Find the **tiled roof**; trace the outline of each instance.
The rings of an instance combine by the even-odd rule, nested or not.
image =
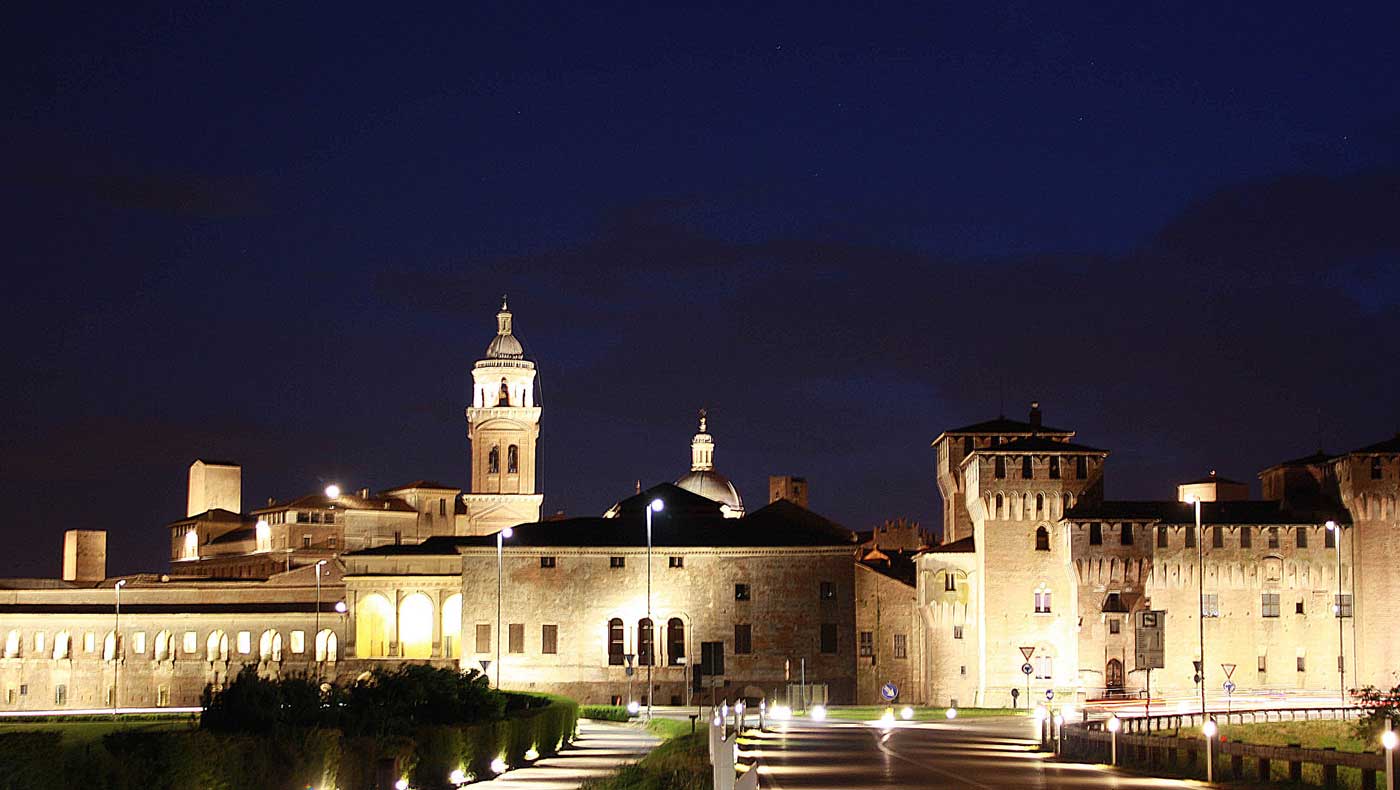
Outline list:
[[[915,558],[916,552],[907,551],[872,552],[860,560],[858,564],[911,587],[915,586],[917,568]]]
[[[346,510],[378,510],[396,512],[416,512],[415,509],[402,500],[394,497],[361,497],[355,494],[343,493],[338,497],[333,499],[321,493],[306,495],[290,501],[278,503],[254,510],[254,514],[268,513],[291,509],[305,508],[326,509],[334,507]]]
[[[231,543],[243,541],[256,541],[256,527],[247,528],[234,530],[220,535],[209,541],[212,544],[216,544]]]
[[[417,480],[406,484],[387,489],[386,492],[393,492],[414,489],[453,490],[461,490],[460,486],[457,486],[431,480]]]
[[[1186,482],[1182,485],[1193,485],[1215,483],[1221,483],[1233,485],[1246,485],[1243,483],[1216,475],[1209,475],[1204,477]]]
[[[170,522],[170,526],[197,521],[214,522],[242,522],[251,523],[252,520],[242,514],[219,508],[216,508]]]
[[[953,542],[927,548],[920,553],[940,554],[941,553],[971,553],[975,552],[975,545],[974,536],[970,535]]]

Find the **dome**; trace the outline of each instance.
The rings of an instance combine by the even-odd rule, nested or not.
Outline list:
[[[709,499],[716,501],[729,508],[731,512],[743,513],[743,504],[741,498],[734,486],[723,474],[713,470],[696,470],[688,473],[675,482],[678,487]]]
[[[497,315],[498,323],[498,333],[489,344],[486,353],[486,359],[521,359],[524,355],[523,345],[512,334],[512,315],[509,310],[504,295],[501,308]]]

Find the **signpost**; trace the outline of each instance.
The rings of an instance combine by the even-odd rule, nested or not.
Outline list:
[[[1033,669],[1030,660],[1035,650],[1035,646],[1020,646],[1019,650],[1024,660],[1021,669],[1026,679],[1026,692],[1028,708],[1030,704],[1030,682]]]
[[[1152,669],[1164,668],[1164,642],[1165,610],[1149,610],[1136,613],[1135,630],[1135,668],[1146,671],[1146,714],[1150,723],[1151,689],[1150,681]]]

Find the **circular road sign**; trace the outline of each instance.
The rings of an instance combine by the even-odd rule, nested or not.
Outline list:
[[[1232,680],[1228,680],[1224,682],[1223,687],[1227,694],[1232,694],[1236,687]]]
[[[888,701],[893,701],[898,695],[898,687],[892,682],[886,682],[881,688],[881,694],[884,699]]]
[[[1046,700],[1052,700],[1054,697],[1054,689],[1047,689],[1045,693]]]
[[[1029,675],[1033,673],[1033,668],[1031,664],[1027,662],[1022,664],[1021,669],[1024,675]]]

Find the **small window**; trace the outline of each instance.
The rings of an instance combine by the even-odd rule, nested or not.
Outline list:
[[[1036,679],[1047,680],[1053,678],[1053,661],[1051,657],[1042,655],[1034,657],[1035,673]]]
[[[610,559],[610,568],[617,569],[625,568],[625,556],[612,556]]]
[[[146,633],[139,631],[134,634],[133,641],[133,646],[135,654],[144,654],[146,651]]]
[[[1051,613],[1051,593],[1046,590],[1037,590],[1034,595],[1035,613],[1040,614]]]
[[[518,474],[519,470],[519,449],[517,445],[509,445],[507,455],[507,474]]]
[[[247,654],[252,652],[251,634],[249,631],[241,631],[237,633],[236,641],[237,649],[240,654]]]
[[[1252,548],[1252,528],[1248,527],[1239,527],[1240,547],[1243,548]]]
[[[995,511],[992,515],[993,518],[1002,518],[1004,511],[1004,499],[1002,494],[998,493],[995,497]]]
[[[622,666],[624,662],[625,649],[624,632],[624,625],[622,619],[614,618],[608,621],[608,665]]]
[[[475,631],[475,652],[479,654],[491,653],[491,624],[477,624]]]
[[[170,699],[169,686],[162,685],[157,687],[156,702],[156,707],[168,707],[170,704]]]
[[[1296,548],[1303,549],[1308,547],[1308,532],[1306,527],[1298,527],[1296,530]]]
[[[1057,456],[1051,456],[1049,460],[1048,478],[1053,479],[1060,479],[1060,458]]]
[[[1276,549],[1280,547],[1279,531],[1277,527],[1270,527],[1268,530],[1268,547],[1272,549]]]
[[[963,639],[964,626],[960,625],[954,625],[953,628],[953,639]]]
[[[302,537],[302,548],[310,548],[312,545],[312,536],[308,534],[304,534]]]
[[[751,600],[751,589],[749,584],[743,583],[735,584],[735,591],[734,596],[736,601],[747,601]]]
[[[1383,470],[1381,460],[1379,456],[1374,456],[1371,461],[1370,473],[1371,479],[1376,480],[1383,479]]]
[[[1305,614],[1304,601],[1300,598],[1295,604],[1295,613],[1300,615]]]
[[[1117,618],[1112,618],[1108,620],[1109,632],[1111,634],[1120,634],[1121,630],[1121,620]]]
[[[322,514],[319,512],[311,512],[311,519],[310,523],[316,524],[318,523],[322,523]]]
[[[1076,459],[1076,478],[1082,480],[1087,478],[1087,456],[1078,456]]]
[[[334,524],[336,520],[335,514],[329,512],[324,515],[324,523],[329,524]]]
[[[305,652],[305,631],[299,630],[290,631],[290,644],[291,652],[295,654],[301,654]]]
[[[1306,671],[1305,657],[1300,655],[1296,659],[1296,670],[1301,673]]]
[[[820,629],[820,652],[823,654],[836,654],[838,651],[838,637],[837,624],[833,623],[822,623]]]
[[[1022,458],[1022,479],[1033,479],[1033,464],[1031,456],[1027,455]]]
[[[1005,457],[1001,456],[997,456],[994,460],[994,477],[997,479],[1004,479],[1006,476]]]
[[[1224,527],[1218,526],[1210,527],[1211,535],[1211,544],[1212,548],[1223,548],[1224,544]]]
[[[1267,672],[1267,658],[1263,655],[1257,656],[1257,672],[1263,674]]]
[[[820,582],[820,596],[821,600],[834,600],[836,596],[834,583],[827,581]]]
[[[438,514],[441,518],[447,516],[446,507],[447,502],[446,498],[439,498],[438,505]]]
[[[508,652],[512,654],[520,654],[524,652],[524,625],[520,623],[510,623],[508,626]]]
[[[907,635],[903,634],[893,634],[893,657],[896,659],[907,659]]]
[[[1044,500],[1043,495],[1037,493],[1035,500],[1035,516],[1040,517],[1044,510]]]
[[[1098,522],[1091,522],[1089,525],[1089,545],[1102,545],[1102,525]]]
[[[327,547],[331,549],[336,549],[338,544],[337,536],[329,536],[327,539]]]
[[[1189,548],[1196,547],[1197,536],[1195,526],[1189,526],[1184,529],[1185,539],[1185,547]]]
[[[1324,548],[1336,548],[1336,531],[1329,529],[1324,529]]]
[[[944,574],[945,588],[945,592],[956,592],[956,578],[954,574],[950,572]]]
[[[1035,536],[1035,547],[1037,551],[1050,551],[1049,532],[1045,527],[1038,527]]]
[[[393,534],[393,545],[401,545],[402,541],[402,535],[401,531],[396,530]]]
[[[558,632],[558,624],[542,624],[541,643],[541,654],[557,654]]]
[[[670,556],[668,559],[668,568],[684,568],[684,556]]]
[[[556,567],[556,557],[552,556],[540,556],[540,567],[543,569],[551,569]]]
[[[1280,615],[1280,595],[1277,593],[1262,593],[1261,600],[1262,616],[1266,618],[1278,618]]]
[[[84,635],[84,651],[88,653],[92,653],[96,651],[95,642],[95,634],[92,632],[86,632]]]
[[[734,629],[734,654],[750,654],[752,651],[752,628],[751,624],[735,624]]]
[[[1134,544],[1134,536],[1132,523],[1128,522],[1121,523],[1120,534],[1120,544],[1125,546]]]
[[[1351,594],[1342,594],[1335,596],[1336,602],[1335,610],[1339,618],[1349,618],[1353,617],[1353,598]]]
[[[55,688],[55,694],[54,699],[56,705],[61,706],[66,705],[67,699],[67,686],[64,684],[58,684]]]
[[[184,653],[188,655],[195,655],[198,651],[198,644],[197,633],[193,631],[188,631],[183,633],[183,643],[182,648]]]
[[[654,645],[654,629],[653,620],[643,617],[638,623],[637,637],[638,647],[638,666],[650,666],[654,665],[655,650]]]
[[[1219,593],[1208,593],[1203,595],[1202,606],[1202,616],[1208,618],[1218,618],[1220,615],[1219,602]]]
[[[1156,544],[1157,548],[1168,548],[1168,532],[1167,527],[1159,526],[1156,529]]]
[[[500,470],[500,455],[499,446],[493,446],[489,449],[488,456],[488,474],[497,474]]]
[[[873,657],[874,653],[874,643],[873,632],[869,631],[860,631],[858,640],[859,646],[859,656],[864,657]]]

